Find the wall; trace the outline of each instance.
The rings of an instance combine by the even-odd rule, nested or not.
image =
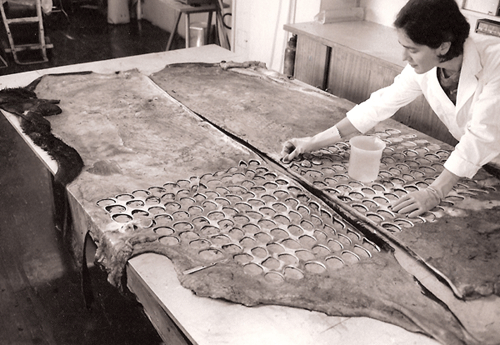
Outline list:
[[[283,56],[287,41],[290,36],[289,33],[283,30],[283,26],[288,23],[312,21],[314,17],[320,10],[321,0],[235,0],[233,5],[234,29],[234,51],[240,55],[247,57],[248,60],[256,60],[265,62],[268,68],[277,71],[282,71],[283,61]]]
[[[360,0],[360,6],[365,8],[365,20],[368,21],[373,22],[387,26],[391,26],[394,21],[397,14],[402,7],[406,4],[407,0]]]
[[[407,0],[360,0],[360,6],[365,8],[365,20],[388,26],[392,26],[397,14],[402,7],[406,4]],[[468,20],[471,26],[471,32],[474,32],[476,22],[478,18],[487,18],[499,21],[500,18],[468,10],[462,10],[463,13]],[[466,0],[456,0],[460,7],[463,8]]]
[[[282,29],[285,24],[313,21],[316,14],[323,10],[329,10],[337,8],[358,7],[360,0],[233,0],[233,15],[235,23],[234,38],[234,51],[247,57],[248,60],[257,60],[266,62],[268,68],[281,72],[283,67],[283,57],[287,42],[291,35]]]

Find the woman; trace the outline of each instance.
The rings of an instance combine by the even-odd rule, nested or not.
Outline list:
[[[488,36],[469,37],[470,26],[454,0],[410,0],[400,11],[395,22],[399,42],[404,48],[403,58],[408,64],[392,85],[373,93],[368,100],[356,106],[347,113],[347,117],[331,128],[312,137],[291,139],[284,144],[282,155],[285,162],[290,161],[302,153],[313,151],[333,144],[341,139],[354,134],[365,133],[381,121],[391,116],[400,108],[423,94],[434,111],[450,132],[459,142],[444,165],[444,170],[428,188],[408,194],[395,202],[392,206],[393,211],[415,217],[437,206],[442,198],[446,196],[461,177],[472,178],[481,167],[500,154],[500,38]]]

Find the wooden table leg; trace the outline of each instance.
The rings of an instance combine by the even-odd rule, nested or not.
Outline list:
[[[174,27],[170,34],[167,45],[166,50],[166,51],[170,50],[174,37],[177,31],[178,25],[180,21],[181,15],[183,13],[179,12],[178,13]]]

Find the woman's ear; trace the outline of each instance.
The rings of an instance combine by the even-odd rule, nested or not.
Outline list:
[[[448,53],[449,50],[451,46],[451,42],[443,42],[438,49],[438,55],[442,56]]]

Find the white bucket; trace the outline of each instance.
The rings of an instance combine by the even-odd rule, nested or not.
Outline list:
[[[350,155],[348,171],[348,175],[353,179],[363,182],[370,182],[376,180],[378,176],[382,154],[386,146],[384,142],[380,138],[373,136],[357,136],[350,139],[351,150]]]
[[[108,0],[107,3],[108,8],[107,11],[107,20],[109,24],[122,24],[129,23],[130,21],[129,4],[129,0]]]

